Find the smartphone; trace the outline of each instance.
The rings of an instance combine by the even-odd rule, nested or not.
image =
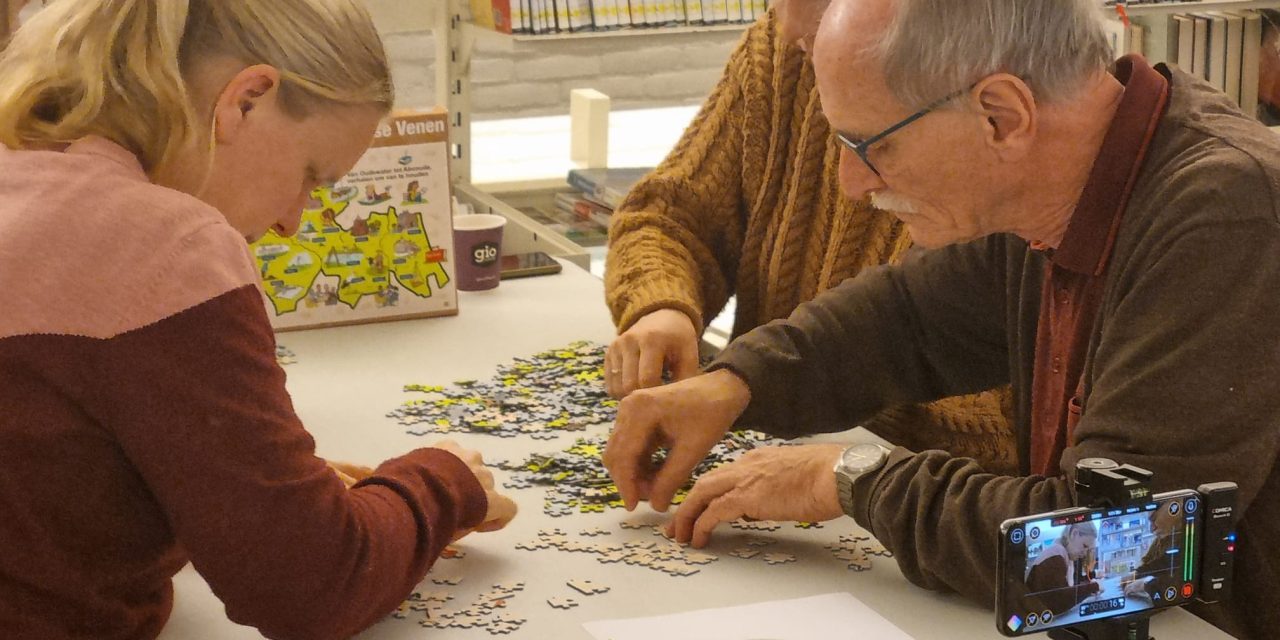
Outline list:
[[[544,252],[539,252],[520,253],[501,256],[500,279],[506,279],[558,273],[562,270],[562,265],[550,256]]]
[[[1076,508],[1005,520],[1001,525],[997,590],[997,627],[1004,636],[1020,636],[1147,610],[1186,604],[1197,595],[1200,560],[1197,556],[1202,536],[1202,498],[1195,490],[1186,489],[1155,495],[1142,504],[1121,508]]]

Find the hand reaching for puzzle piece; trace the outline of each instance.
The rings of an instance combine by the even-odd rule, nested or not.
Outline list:
[[[456,541],[474,531],[483,532],[490,532],[502,529],[514,518],[517,512],[517,506],[513,500],[497,491],[492,473],[485,465],[480,452],[464,449],[452,441],[445,440],[435,443],[432,447],[444,450],[456,456],[467,465],[480,483],[486,494],[488,506],[484,521],[474,529],[467,529],[456,531],[452,540]]]
[[[700,478],[678,509],[675,517],[667,526],[667,534],[680,542],[689,542],[695,549],[707,545],[713,529],[722,522],[732,522],[741,518],[817,522],[832,520],[843,515],[838,498],[833,467],[845,446],[838,443],[800,446],[766,447],[749,451],[736,461],[713,470]]]

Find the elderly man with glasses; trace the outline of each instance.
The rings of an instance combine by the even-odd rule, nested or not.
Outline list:
[[[1192,610],[1239,638],[1273,638],[1280,623],[1280,214],[1280,140],[1205,82],[1132,55],[1112,64],[1097,0],[833,0],[816,39],[815,64],[824,113],[844,144],[839,166],[842,189],[852,198],[866,194],[904,220],[917,243],[931,248],[898,265],[867,271],[734,342],[702,375],[624,398],[604,459],[630,508],[643,498],[662,511],[709,448],[735,423],[787,436],[810,435],[869,415],[890,402],[917,402],[1013,383],[1021,474],[1001,477],[943,452],[814,445],[759,450],[700,479],[669,525],[674,536],[702,547],[717,524],[737,518],[823,520],[850,515],[894,553],[905,576],[923,587],[959,591],[989,605],[994,600],[998,525],[1006,518],[1073,506],[1074,463],[1085,457],[1107,457],[1153,470],[1157,491],[1227,479],[1240,486],[1236,587],[1231,602]],[[651,455],[661,446],[668,450],[660,464]]]

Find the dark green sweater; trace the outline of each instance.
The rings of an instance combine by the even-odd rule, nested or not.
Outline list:
[[[1084,368],[1084,412],[1061,462],[1062,477],[985,475],[975,463],[936,451],[917,453],[898,448],[880,474],[862,479],[856,489],[857,520],[894,552],[905,576],[921,586],[970,594],[987,604],[994,602],[998,525],[1006,518],[1073,506],[1072,469],[1080,458],[1102,456],[1152,469],[1157,491],[1227,480],[1240,484],[1241,521],[1234,601],[1194,611],[1239,638],[1272,638],[1280,628],[1280,270],[1280,137],[1239,113],[1224,95],[1183,73],[1172,75],[1170,102],[1143,165],[1114,247],[1098,318],[1090,336]],[[711,368],[729,367],[748,382],[753,398],[740,423],[782,435],[801,435],[868,416],[888,404],[924,401],[1013,383],[1022,469],[1027,470],[1030,391],[1045,258],[1014,236],[995,236],[918,255],[901,265],[870,270],[798,308],[789,318],[759,328],[732,344]]]

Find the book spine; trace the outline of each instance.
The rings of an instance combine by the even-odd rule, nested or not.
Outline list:
[[[584,193],[592,194],[595,193],[597,187],[596,183],[587,177],[575,170],[571,170],[568,174],[567,179],[568,184],[573,188]]]

